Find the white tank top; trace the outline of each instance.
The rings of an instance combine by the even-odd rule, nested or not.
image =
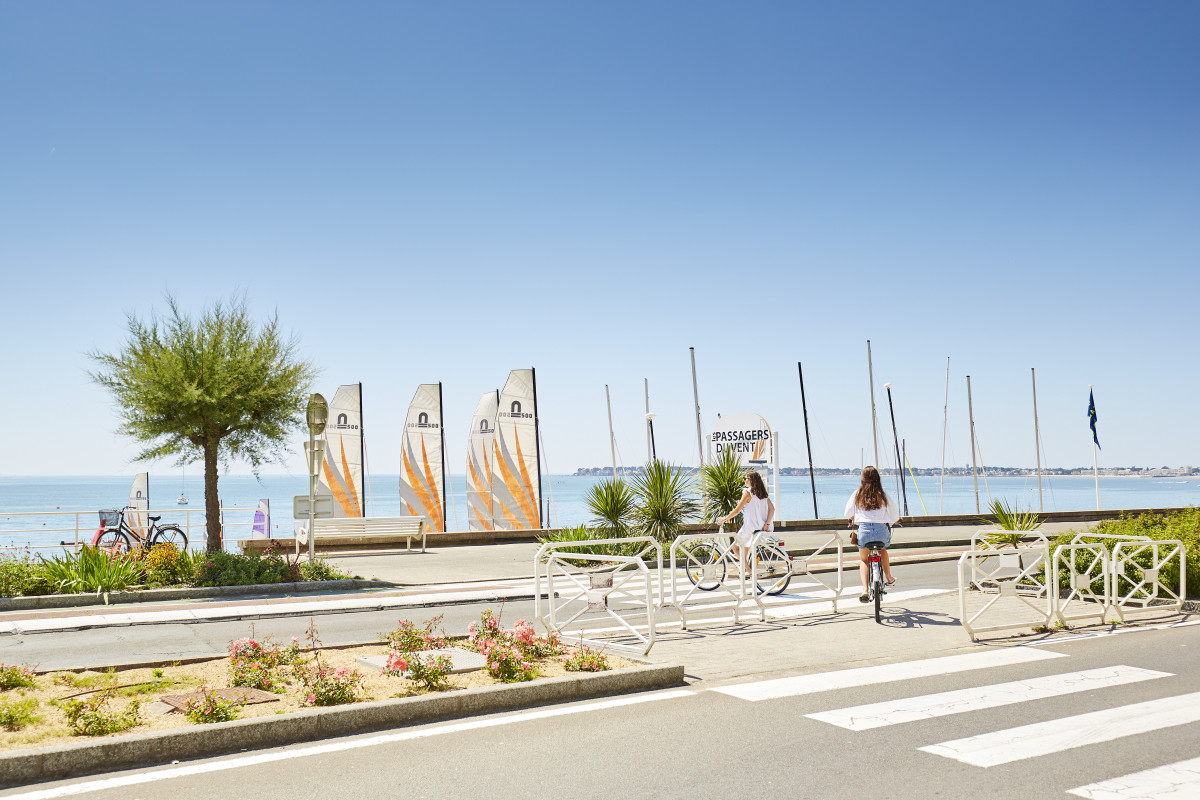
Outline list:
[[[743,523],[739,533],[745,534],[764,529],[768,514],[768,499],[755,497],[751,492],[750,499],[742,509]]]

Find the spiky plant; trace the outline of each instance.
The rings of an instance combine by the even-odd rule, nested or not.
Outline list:
[[[591,487],[585,497],[588,509],[594,517],[591,521],[595,528],[596,538],[617,538],[627,536],[635,508],[635,496],[622,478],[614,478],[600,481]]]
[[[638,534],[652,537],[662,542],[669,542],[678,535],[681,525],[696,517],[700,510],[700,503],[693,494],[690,482],[679,468],[662,461],[654,460],[632,480],[632,489],[638,503],[633,515],[633,521]]]
[[[1041,523],[1036,513],[1031,511],[1023,512],[1010,506],[1003,499],[996,499],[992,502],[990,510],[995,519],[995,526],[999,528],[1004,532],[995,532],[988,535],[986,541],[991,547],[1016,547],[1022,542],[1025,532],[1036,530],[1040,527]],[[993,524],[989,519],[980,520],[985,524]]]
[[[735,508],[740,500],[744,487],[744,472],[739,455],[731,448],[724,448],[716,460],[701,467],[699,484],[702,520],[706,522],[716,522]],[[733,528],[741,527],[742,518],[740,513],[730,521],[729,525]]]

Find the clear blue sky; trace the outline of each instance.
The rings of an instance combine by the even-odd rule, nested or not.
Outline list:
[[[805,462],[796,361],[804,362],[817,465],[853,467],[871,446],[865,340],[873,340],[877,382],[892,381],[898,422],[914,465],[939,464],[946,357],[951,358],[949,463],[969,462],[965,375],[971,374],[978,435],[988,464],[1033,465],[1030,368],[1036,366],[1045,455],[1055,467],[1091,464],[1086,392],[1095,383],[1104,466],[1198,463],[1196,317],[1200,239],[1200,6],[1193,2],[893,2],[647,3],[7,3],[0,7],[0,256],[3,273],[4,475],[133,473],[108,397],[88,383],[86,351],[119,346],[127,312],[148,316],[171,291],[190,309],[236,292],[280,319],[322,371],[321,391],[362,380],[372,471],[397,472],[402,415],[418,382],[444,381],[451,468],[461,472],[469,417],[479,393],[499,387],[511,367],[537,367],[543,431],[553,472],[609,463],[603,385],[611,385],[618,438],[626,464],[645,458],[641,380],[649,376],[660,456],[696,463],[688,347],[695,346],[706,429],[717,413],[760,412],[782,432],[784,464]]]

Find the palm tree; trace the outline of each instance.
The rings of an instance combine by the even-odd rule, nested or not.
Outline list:
[[[633,479],[633,492],[639,503],[632,516],[638,532],[664,542],[669,542],[678,535],[681,525],[696,516],[700,510],[700,503],[692,493],[690,483],[679,468],[655,459]]]
[[[585,498],[589,511],[594,515],[593,524],[602,536],[610,538],[619,538],[627,535],[632,522],[632,518],[635,508],[635,496],[622,478],[601,480],[590,488]]]
[[[702,466],[700,472],[700,496],[702,508],[702,517],[705,522],[714,522],[723,517],[735,508],[741,497],[744,486],[745,474],[741,464],[740,456],[731,448],[724,448],[715,460]],[[741,514],[730,521],[731,527],[738,528],[741,524]]]

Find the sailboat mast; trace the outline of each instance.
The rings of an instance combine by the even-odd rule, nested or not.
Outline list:
[[[811,488],[812,492],[814,511],[814,519],[820,519],[817,505],[817,495],[815,485],[815,477],[811,449],[811,441],[807,414],[806,401],[801,362],[798,362],[798,366],[800,385],[802,397],[802,406],[809,466]]]
[[[1036,373],[1034,368],[1031,368],[1031,372],[1033,399],[1033,406],[1035,429],[1035,453],[1037,464],[1037,471],[1039,498],[1039,512],[1044,511],[1043,501],[1042,478],[1042,471],[1040,459],[1040,435],[1038,419],[1036,393]]]
[[[363,480],[362,482],[369,485],[369,475],[365,452],[365,427],[363,423],[362,402],[362,384],[360,381],[358,385],[359,391],[359,428],[360,450],[360,462],[363,472]],[[367,517],[367,497],[369,494],[368,486],[362,486],[363,496],[361,508],[363,517]]]
[[[906,489],[904,478],[903,463],[900,448],[900,442],[896,426],[892,396],[890,383],[885,383],[885,387],[887,391],[890,415],[893,428],[894,441],[896,452],[897,464],[898,482],[900,487],[903,503],[904,515],[908,516]]]
[[[698,388],[695,362],[694,347],[689,347],[690,354],[693,383],[695,409],[697,429],[697,438],[700,466],[704,467],[704,451],[702,431],[701,427],[700,406],[698,396]]]
[[[950,357],[947,357],[947,361],[943,423],[943,441],[940,486],[940,506],[939,513],[944,515],[944,492],[945,464],[947,433],[948,409],[948,398],[950,378]]]
[[[495,530],[495,510],[494,487],[494,472],[498,467],[495,466],[495,462],[499,457],[499,450],[496,444],[496,438],[499,434],[499,405],[500,389],[495,390],[496,398],[496,411],[493,417],[493,433],[492,437],[493,449],[493,466],[488,475],[489,489],[489,507],[491,518],[492,529]]]
[[[541,459],[540,438],[537,405],[536,378],[536,370],[531,367],[531,374],[533,389],[535,437],[535,452],[537,465],[538,481],[538,498],[539,528],[544,529],[544,522],[542,516],[542,508],[541,499],[543,494],[542,489]]]
[[[981,512],[979,500],[976,460],[975,434],[974,429],[972,400],[970,375],[966,376],[967,381],[968,401],[972,462],[972,475],[973,479],[976,508],[977,513]]]
[[[646,425],[647,439],[647,463],[653,463],[654,459],[654,450],[652,434],[652,421],[649,416],[650,412],[650,407],[648,385],[648,378],[644,378],[645,392]]]
[[[447,466],[445,452],[445,434],[442,383],[440,380],[438,384],[439,394],[439,422],[438,420],[441,443],[442,498],[443,502],[442,507],[442,531],[447,530],[447,518],[446,507],[447,503],[446,480]]]
[[[871,407],[872,425],[874,452],[874,467],[879,468],[878,436],[877,433],[876,410],[873,383],[873,367],[870,340],[867,340],[868,361],[869,375]]]
[[[608,415],[608,421],[610,436],[610,449],[612,461],[612,476],[615,481],[617,475],[617,462],[615,452],[615,437],[613,431],[611,411],[611,400],[609,386],[606,384],[605,388],[606,392],[606,399]]]

